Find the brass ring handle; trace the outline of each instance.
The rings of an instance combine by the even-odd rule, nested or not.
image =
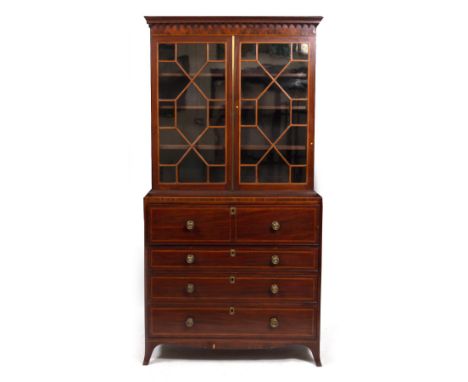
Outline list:
[[[192,220],[187,220],[186,223],[186,228],[188,231],[192,231],[195,227],[195,222]]]
[[[278,231],[280,228],[280,224],[279,222],[275,220],[275,222],[274,220],[271,224],[271,228],[274,230],[272,231]]]
[[[229,278],[229,282],[230,284],[234,284],[236,281],[236,279],[234,275],[231,275]]]
[[[271,263],[274,265],[278,265],[280,261],[280,259],[278,255],[272,255],[271,258]]]
[[[276,317],[272,317],[271,319],[270,317],[270,326],[271,328],[275,328],[279,327],[279,321]]]
[[[185,325],[188,329],[189,328],[193,327],[194,323],[194,319],[192,317],[188,317],[185,322]]]
[[[195,260],[195,255],[191,254],[187,254],[186,258],[185,260],[187,264],[193,264]]]
[[[195,291],[195,287],[193,283],[189,283],[186,285],[186,289],[187,293],[191,294],[192,293]]]
[[[270,287],[270,289],[271,293],[275,295],[278,294],[279,290],[279,286],[276,284],[272,284]]]

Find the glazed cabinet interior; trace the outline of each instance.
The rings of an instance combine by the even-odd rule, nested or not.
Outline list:
[[[154,347],[160,344],[176,344],[212,348],[268,348],[299,344],[311,349],[315,362],[319,366],[321,251],[321,230],[322,208],[321,198],[313,189],[314,165],[315,32],[321,17],[146,17],[151,33],[152,189],[145,198],[145,302],[146,348],[144,364],[148,364]]]
[[[153,127],[157,134],[153,139],[154,149],[154,188],[192,188],[197,185],[208,188],[237,189],[276,186],[283,188],[304,188],[312,186],[313,136],[313,117],[308,115],[312,113],[314,81],[313,74],[314,58],[313,39],[308,38],[222,37],[170,37],[162,36],[152,41],[153,63],[153,106],[156,116]]]

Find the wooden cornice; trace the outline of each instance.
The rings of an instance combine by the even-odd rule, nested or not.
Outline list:
[[[146,16],[145,18],[153,33],[158,34],[183,35],[190,34],[225,34],[248,35],[268,35],[272,34],[295,35],[309,35],[315,33],[316,28],[322,19],[320,16],[308,17],[235,17],[231,16],[215,17],[170,17]]]

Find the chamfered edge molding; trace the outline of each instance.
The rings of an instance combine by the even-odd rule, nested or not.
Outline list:
[[[306,34],[315,33],[316,28],[322,19],[322,16],[298,17],[265,17],[239,17],[227,16],[217,17],[211,16],[207,17],[197,16],[193,17],[171,16],[144,16],[151,30],[157,33],[168,33],[181,34],[198,32],[205,33],[227,33],[250,34],[273,33],[277,32],[291,34]]]

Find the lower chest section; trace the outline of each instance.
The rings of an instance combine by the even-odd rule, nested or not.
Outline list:
[[[254,338],[258,336],[272,338],[283,338],[296,337],[316,339],[319,334],[321,266],[321,203],[285,205],[271,203],[257,205],[231,203],[213,205],[202,203],[145,203],[145,269],[146,331],[148,337],[211,337],[215,336],[229,338],[239,337]]]

